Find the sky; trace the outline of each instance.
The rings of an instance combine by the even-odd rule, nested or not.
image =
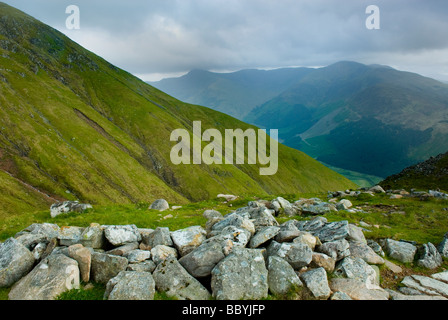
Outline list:
[[[356,61],[361,63],[389,65],[399,70],[414,72],[448,82],[448,1],[444,0],[234,0],[6,0],[0,0],[19,9],[66,34],[71,39],[117,66],[147,81],[155,81],[165,77],[179,76],[193,69],[201,69],[219,72],[227,72],[250,68],[267,69],[286,67],[320,67],[344,60]],[[72,15],[65,12],[68,5],[76,5],[79,9],[79,29],[67,29],[66,20]],[[379,29],[367,29],[366,22],[373,12],[365,13],[368,5],[375,5],[379,10]]]

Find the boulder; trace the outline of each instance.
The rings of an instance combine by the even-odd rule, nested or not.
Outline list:
[[[143,243],[151,248],[153,248],[159,245],[169,246],[173,246],[173,242],[171,238],[171,234],[169,228],[165,227],[157,227],[152,233],[144,234],[142,237],[142,243]]]
[[[128,243],[121,246],[115,248],[106,252],[107,254],[112,255],[121,256],[125,256],[132,251],[138,249],[139,247],[139,243],[137,242],[131,242],[133,243]]]
[[[158,199],[154,201],[149,207],[150,210],[156,210],[161,212],[169,209],[170,208],[168,202],[164,199]]]
[[[325,224],[324,226],[320,228],[315,231],[310,231],[313,235],[318,237],[322,243],[335,241],[345,239],[349,236],[350,233],[348,221],[340,221],[338,222],[334,222]]]
[[[239,196],[231,195],[223,194],[219,194],[218,193],[217,198],[222,198],[227,202],[233,201],[237,199],[238,197]]]
[[[321,245],[320,240],[316,237],[311,234],[311,233],[303,231],[299,231],[299,235],[295,238],[293,239],[293,243],[301,243],[305,244],[309,246],[311,250],[314,250],[316,246],[317,245]]]
[[[342,277],[356,280],[365,283],[367,288],[370,289],[378,287],[379,283],[377,281],[377,275],[374,269],[362,259],[358,258],[346,257],[341,261],[337,264],[333,274],[338,277]]]
[[[256,248],[263,244],[272,239],[279,233],[280,229],[279,227],[275,226],[267,226],[259,229],[255,234],[250,240],[249,247],[252,248]]]
[[[221,218],[223,217],[221,213],[219,211],[213,210],[205,210],[202,216],[208,220],[214,218]]]
[[[48,242],[47,236],[43,234],[34,234],[27,232],[26,232],[14,238],[29,250],[32,251],[36,245],[40,243],[44,243]]]
[[[47,236],[47,240],[57,237],[60,229],[58,225],[49,223],[34,223],[29,226],[14,236],[16,237],[20,236],[20,235],[25,233],[38,234],[43,234]]]
[[[53,204],[50,208],[50,213],[52,218],[54,218],[62,214],[67,213],[75,212],[78,213],[82,213],[86,211],[87,209],[91,209],[93,207],[89,204],[80,204],[79,202],[75,201],[65,201],[65,202]]]
[[[255,249],[238,248],[218,263],[212,271],[211,284],[213,295],[217,300],[256,300],[266,298],[268,294],[268,271],[265,265],[265,261],[261,250]]]
[[[68,250],[69,257],[73,259],[78,262],[78,264],[81,276],[81,280],[86,283],[89,282],[90,278],[91,260],[91,251],[83,246],[82,244],[76,244],[69,247]]]
[[[353,300],[389,300],[389,293],[383,289],[379,288],[375,289],[368,289],[365,283],[354,279],[342,278],[332,278],[329,284],[332,291],[335,292],[342,292],[349,296]]]
[[[206,238],[206,231],[200,226],[194,226],[172,232],[171,233],[171,237],[176,248],[181,256],[183,256],[189,253],[202,244],[202,243]]]
[[[89,247],[95,249],[101,249],[105,247],[106,239],[104,234],[104,230],[100,225],[96,223],[92,223],[89,227],[85,228],[81,235],[81,244],[85,247]]]
[[[346,239],[350,241],[354,241],[364,243],[365,243],[366,245],[367,241],[363,232],[363,229],[359,227],[352,224],[349,224],[348,227],[349,229],[349,233],[347,238]]]
[[[134,225],[114,225],[110,226],[106,226],[104,231],[106,239],[114,246],[120,246],[128,243],[137,242],[141,241],[141,236],[136,226]]]
[[[212,232],[208,235],[211,237],[218,234],[225,228],[229,226],[233,226],[239,228],[248,230],[251,234],[255,234],[255,227],[252,221],[236,213],[233,213],[227,216],[222,220],[213,225],[212,230]]]
[[[79,285],[80,281],[78,263],[74,260],[62,254],[53,254],[43,260],[29,273],[13,286],[9,294],[9,300],[53,300],[58,296],[64,292],[73,289],[79,289]]]
[[[178,253],[176,249],[168,246],[162,245],[158,245],[151,249],[151,253],[152,259],[155,263],[157,265],[159,264],[169,257],[173,257],[176,258],[178,257]]]
[[[385,263],[384,259],[374,252],[372,248],[365,243],[351,241],[350,240],[349,245],[350,256],[354,257],[358,257],[362,259],[369,264],[371,264],[380,265]]]
[[[0,288],[9,287],[12,285],[28,273],[33,267],[35,259],[32,253],[23,245],[17,240],[13,238],[8,238],[5,242],[0,244]]]
[[[368,190],[369,191],[375,193],[386,193],[384,189],[381,186],[377,185],[373,187]]]
[[[301,275],[301,279],[302,279],[306,286],[311,292],[316,299],[326,300],[330,297],[331,293],[330,288],[328,284],[327,274],[324,268],[318,268],[306,272]]]
[[[414,258],[417,251],[417,247],[410,243],[401,241],[397,241],[390,239],[385,240],[384,248],[385,252],[392,258],[401,262],[406,263],[414,262]]]
[[[91,269],[91,279],[95,282],[105,284],[111,279],[118,275],[121,271],[125,271],[128,265],[128,260],[124,257],[95,252],[92,254]]]
[[[129,264],[126,270],[127,271],[147,272],[151,273],[155,270],[156,266],[155,262],[151,260],[146,260],[144,261],[139,263],[135,263]]]
[[[442,257],[447,258],[448,258],[448,233],[447,233],[442,241],[438,246],[438,250]]]
[[[308,265],[312,260],[312,256],[313,252],[306,244],[300,243],[279,243],[273,240],[267,249],[268,256],[276,255],[282,258],[286,261],[296,270]]]
[[[322,253],[313,252],[312,259],[311,264],[310,262],[310,267],[319,268],[324,268],[327,272],[331,273],[334,271],[336,262],[335,259],[334,259],[327,255]]]
[[[283,259],[277,256],[270,256],[268,259],[268,283],[270,292],[276,295],[285,295],[290,292],[291,288],[298,287],[304,286],[300,279],[295,272],[291,265]]]
[[[154,300],[155,290],[155,282],[152,276],[149,272],[127,271],[122,271],[115,277],[110,280],[109,281],[106,286],[106,290],[104,296],[104,300]]]
[[[277,226],[279,225],[273,214],[274,214],[274,211],[265,207],[256,207],[258,208],[253,208],[249,209],[248,214],[249,212],[249,217],[253,223],[254,226],[257,231],[261,228],[263,227],[270,226]]]
[[[290,220],[280,226],[280,230],[276,236],[274,240],[280,243],[283,242],[289,242],[300,235],[301,233],[296,226],[294,220]]]
[[[126,254],[125,256],[128,260],[128,262],[132,264],[134,263],[138,263],[142,262],[151,258],[151,252],[149,251],[137,249],[135,249]]]
[[[197,278],[205,277],[211,275],[212,270],[221,260],[225,258],[221,245],[217,242],[211,241],[202,244],[191,252],[181,258],[179,262],[190,274]]]
[[[299,210],[295,207],[287,200],[281,197],[278,197],[272,201],[271,204],[276,202],[279,204],[280,208],[280,212],[283,212],[285,215],[290,217],[293,216],[297,215],[299,212]]]
[[[336,208],[339,210],[347,210],[353,206],[352,202],[346,199],[342,199],[337,203]]]
[[[435,246],[431,243],[430,242],[426,244],[425,244],[418,250],[419,252],[419,257],[417,263],[419,266],[430,269],[435,269],[441,266],[443,262],[442,257]]]
[[[180,300],[209,300],[211,296],[207,289],[196,279],[185,270],[183,266],[179,263],[177,259],[169,255],[165,260],[159,263],[159,264],[152,274],[158,291],[165,292],[168,296],[176,298]]]
[[[81,243],[82,233],[83,235],[84,228],[78,227],[68,226],[70,227],[64,227],[60,228],[59,234],[57,238],[58,238],[60,246],[70,246],[72,245]]]
[[[344,239],[342,240],[341,240],[329,242],[324,243],[316,248],[317,253],[318,252],[323,253],[331,257],[336,261],[339,261],[350,255],[350,249],[349,251],[350,246],[348,241]]]

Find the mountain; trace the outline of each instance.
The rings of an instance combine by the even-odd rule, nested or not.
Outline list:
[[[0,2],[0,180],[2,186],[0,193],[0,217],[46,208],[56,200],[78,200],[95,204],[149,202],[161,197],[179,205],[191,201],[213,198],[220,193],[247,194],[265,194],[314,192],[354,187],[353,183],[304,154],[281,144],[278,151],[279,162],[277,175],[261,176],[259,172],[260,165],[174,165],[170,159],[170,153],[175,143],[169,140],[174,129],[184,129],[191,134],[193,121],[202,121],[202,130],[216,127],[222,134],[225,129],[240,129],[256,128],[226,115],[208,108],[184,103],[158,90],[83,48],[56,30],[5,4]]]
[[[421,190],[434,190],[441,189],[448,192],[448,152],[432,157],[427,160],[404,169],[404,170],[397,174],[387,177],[384,181],[380,182],[380,185],[387,189],[400,189],[405,188],[408,190],[413,188]]]
[[[306,68],[283,68],[272,70],[254,70],[248,69],[230,73],[217,73],[201,70],[194,70],[183,76],[176,78],[169,78],[154,82],[150,82],[150,84],[163,91],[183,101],[195,104],[207,106],[215,110],[223,112],[242,120],[253,108],[266,102],[278,95],[298,81],[313,70]]]
[[[251,111],[243,120],[262,127],[279,129],[280,141],[287,145],[303,151],[320,161],[334,167],[360,172],[381,177],[385,177],[400,171],[404,168],[438,154],[448,149],[448,85],[413,73],[399,71],[387,66],[375,65],[370,66],[352,62],[340,62],[323,68],[317,69],[305,76],[295,85],[269,101]]]

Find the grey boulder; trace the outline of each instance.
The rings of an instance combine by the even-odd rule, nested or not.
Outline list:
[[[5,287],[9,287],[12,285],[28,273],[32,268],[34,264],[35,259],[32,253],[23,245],[17,240],[13,238],[8,238],[5,242],[0,244],[0,288]]]
[[[127,271],[122,271],[115,277],[110,280],[107,284],[104,296],[104,300],[154,300],[155,290],[155,282],[152,276],[149,272]]]

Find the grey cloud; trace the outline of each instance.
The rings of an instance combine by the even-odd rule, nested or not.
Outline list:
[[[440,52],[448,51],[448,3],[444,0],[348,0],[344,1],[324,0],[137,0],[130,1],[105,0],[5,0],[10,4],[19,8],[64,32],[76,41],[128,71],[139,74],[181,72],[196,68],[220,70],[234,70],[244,68],[324,65],[341,60],[354,60],[367,63],[394,64],[424,70],[428,52],[437,51],[434,57],[440,60],[426,62],[427,73],[436,72],[435,68],[443,69],[442,65],[448,62]],[[76,3],[81,9],[81,30],[71,31],[64,30],[65,6]],[[381,30],[366,30],[365,25],[365,8],[373,3],[381,9]]]

